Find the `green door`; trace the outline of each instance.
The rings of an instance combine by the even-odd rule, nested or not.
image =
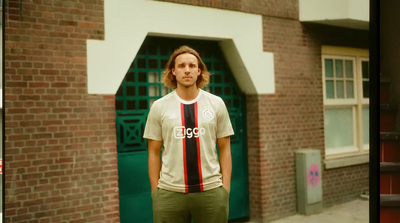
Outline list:
[[[147,37],[127,73],[116,95],[116,125],[117,131],[119,186],[120,212],[121,223],[129,223],[133,222],[152,223],[152,211],[149,179],[148,178],[147,159],[148,155],[146,142],[142,137],[148,112],[153,101],[167,94],[170,90],[164,87],[160,82],[161,74],[172,52],[181,45],[188,45],[198,51],[212,74],[210,84],[204,89],[219,96],[223,99],[228,109],[235,134],[231,139],[231,148],[233,168],[232,175],[229,218],[234,219],[249,216],[248,177],[245,107],[245,95],[240,91],[222,54],[217,42],[151,37]]]

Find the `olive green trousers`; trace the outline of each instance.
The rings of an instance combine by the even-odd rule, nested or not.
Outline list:
[[[168,191],[158,188],[155,189],[152,194],[154,223],[228,223],[229,205],[229,195],[226,189],[222,186],[217,188],[203,192],[191,193],[181,193]]]

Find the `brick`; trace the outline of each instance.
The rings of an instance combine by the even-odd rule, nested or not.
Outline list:
[[[28,135],[7,135],[7,140],[13,141],[24,140],[29,140],[30,138],[30,136]]]
[[[30,84],[29,82],[29,87],[38,88],[47,88],[51,85],[49,83],[45,82],[31,82]]]
[[[9,109],[9,112],[14,114],[17,113],[27,113],[28,110],[24,108],[18,108],[14,109]]]
[[[40,100],[40,96],[36,95],[20,95],[18,99],[21,100]]]

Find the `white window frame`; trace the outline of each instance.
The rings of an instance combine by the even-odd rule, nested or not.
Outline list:
[[[365,57],[360,57],[360,61],[358,64],[360,72],[359,73],[360,77],[359,86],[360,84],[359,88],[361,100],[361,112],[360,110],[361,120],[362,118],[362,111],[363,107],[368,106],[369,109],[369,106],[370,102],[369,98],[364,98],[362,94],[363,89],[363,85],[362,68],[362,62],[367,61],[369,64],[369,58]],[[364,144],[361,140],[360,144],[362,144],[365,151],[369,151],[369,142],[368,144]],[[362,134],[362,132],[363,126],[360,126],[361,131],[360,134]],[[369,80],[370,82],[370,79]],[[362,125],[362,122],[361,123]]]
[[[364,99],[362,93],[363,89],[362,68],[362,61],[369,61],[369,52],[365,49],[361,49],[342,47],[322,46],[322,52],[321,55],[322,61],[323,96],[324,110],[328,108],[352,108],[353,118],[353,145],[349,146],[330,148],[325,147],[325,159],[331,159],[342,158],[346,157],[364,155],[369,153],[369,144],[363,144],[362,134],[363,135],[362,111],[363,107],[368,106],[369,108],[369,99]],[[354,98],[348,99],[330,99],[326,98],[326,88],[325,65],[325,59],[339,59],[344,61],[349,60],[353,61],[354,93]],[[345,83],[343,88],[346,88]],[[335,86],[333,91],[336,91]]]
[[[359,94],[356,89],[357,89],[357,84],[356,86],[357,78],[358,78],[356,74],[356,62],[355,58],[351,57],[347,57],[330,55],[323,55],[322,58],[323,68],[323,72],[324,100],[324,105],[349,105],[356,104],[357,102],[357,98]],[[353,84],[354,94],[354,98],[345,99],[330,99],[326,98],[326,87],[325,66],[325,59],[341,60],[345,61],[348,60],[353,61],[353,73],[354,79]],[[346,91],[346,87],[344,84],[344,91]],[[336,90],[334,87],[334,91],[336,92]]]

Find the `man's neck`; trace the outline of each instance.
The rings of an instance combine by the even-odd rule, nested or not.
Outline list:
[[[195,84],[193,87],[187,88],[179,86],[176,88],[176,92],[179,97],[183,100],[187,101],[191,101],[195,99],[198,95],[200,90],[199,89]]]

